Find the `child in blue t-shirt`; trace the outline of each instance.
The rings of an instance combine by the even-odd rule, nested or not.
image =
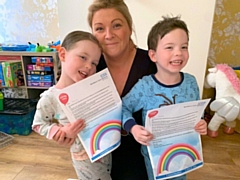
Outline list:
[[[148,42],[149,56],[154,63],[155,61],[158,70],[156,74],[145,76],[139,80],[127,95],[122,99],[123,105],[123,112],[122,116],[124,129],[132,134],[137,142],[143,145],[141,150],[145,160],[145,164],[148,172],[148,176],[149,180],[154,180],[153,172],[147,149],[148,142],[153,139],[153,135],[145,129],[145,119],[147,111],[153,109],[168,105],[191,101],[199,100],[199,89],[195,77],[187,73],[180,72],[187,64],[189,57],[188,46],[189,36],[189,32],[186,24],[178,17],[163,17],[163,20],[154,25],[148,35]],[[195,127],[195,130],[202,135],[207,134],[207,125],[204,120],[200,120]],[[137,125],[131,113],[133,113],[142,109],[143,126]],[[185,175],[172,179],[179,180],[186,180],[186,175]]]

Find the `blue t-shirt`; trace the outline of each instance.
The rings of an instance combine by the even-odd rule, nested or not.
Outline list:
[[[180,82],[174,85],[165,85],[158,81],[153,74],[151,75],[145,76],[137,82],[126,96],[122,100],[123,105],[122,116],[122,123],[125,130],[129,132],[132,126],[136,124],[135,120],[131,114],[141,109],[142,109],[142,123],[145,127],[145,119],[147,111],[150,110],[168,105],[186,102],[191,101],[199,100],[199,89],[196,80],[194,76],[187,73],[180,72],[182,78]]]

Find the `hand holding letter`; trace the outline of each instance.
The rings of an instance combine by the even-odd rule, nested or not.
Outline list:
[[[131,130],[131,132],[133,135],[136,141],[143,145],[144,145],[148,146],[149,144],[150,143],[147,143],[153,139],[153,135],[142,126],[138,125],[134,125]]]
[[[76,138],[78,133],[85,127],[85,125],[84,121],[80,119],[81,120],[77,120],[64,126],[60,128],[60,131],[62,131],[66,133],[66,137],[69,138]]]
[[[197,131],[199,134],[203,135],[206,135],[207,133],[207,124],[205,120],[201,119],[196,125],[194,128],[196,132]]]

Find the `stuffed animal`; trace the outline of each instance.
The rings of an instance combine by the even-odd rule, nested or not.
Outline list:
[[[240,80],[234,70],[229,66],[225,64],[219,64],[212,68],[208,68],[208,73],[205,80],[205,88],[215,88],[216,92],[215,99],[210,105],[210,109],[215,112],[213,116],[208,125],[208,135],[211,137],[218,137],[218,130],[220,125],[225,122],[224,132],[228,134],[234,133],[234,128],[236,125],[236,119],[240,119]]]

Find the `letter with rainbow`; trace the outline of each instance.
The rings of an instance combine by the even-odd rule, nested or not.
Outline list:
[[[201,167],[203,165],[202,158],[197,149],[192,146],[188,144],[182,143],[177,143],[179,144],[175,144],[167,148],[161,155],[159,159],[158,166],[156,170],[157,171],[156,174],[157,174],[156,179],[159,179],[166,178],[169,176],[185,173],[188,172],[197,167]],[[173,163],[174,158],[178,158],[176,157],[181,156],[182,160],[184,157],[188,162],[184,164],[184,161],[180,162],[182,163],[182,168],[177,171],[171,172],[170,168],[172,161]]]
[[[90,152],[92,157],[91,160],[94,161],[98,159],[108,152],[112,151],[113,150],[120,145],[120,141],[121,121],[119,120],[109,120],[105,122],[98,125],[93,132],[90,139]],[[103,142],[107,139],[109,143],[109,140],[110,138],[112,143],[106,148],[104,146],[102,149],[101,145],[105,143]]]

